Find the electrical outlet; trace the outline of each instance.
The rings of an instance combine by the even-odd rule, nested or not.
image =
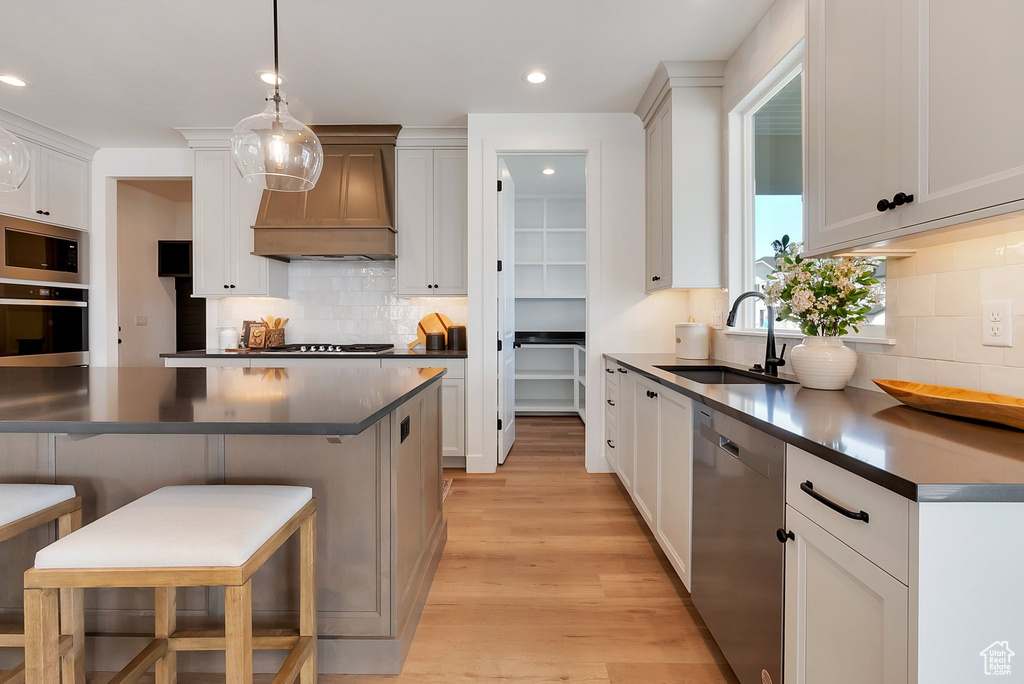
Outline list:
[[[135,326],[139,327],[148,326],[148,317],[143,315],[136,315],[135,318]]]
[[[712,327],[717,330],[723,330],[723,322],[724,316],[723,312],[719,311],[714,313]]]
[[[1011,300],[991,300],[982,302],[982,346],[1001,347],[1012,347],[1013,313]]]

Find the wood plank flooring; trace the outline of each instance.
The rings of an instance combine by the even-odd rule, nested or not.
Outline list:
[[[386,682],[414,682],[430,684],[579,682],[585,684],[736,684],[735,679],[673,570],[613,475],[587,473],[584,468],[582,423],[576,418],[529,418],[517,418],[517,441],[505,465],[492,475],[468,475],[459,470],[446,473],[455,480],[445,505],[449,521],[449,539],[401,677],[362,676],[321,676],[322,684],[376,684]],[[183,684],[217,679],[180,676]]]

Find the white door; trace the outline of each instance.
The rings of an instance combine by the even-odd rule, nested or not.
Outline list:
[[[466,150],[434,150],[433,155],[434,226],[433,231],[433,293],[444,295],[467,295],[467,260],[468,212],[467,203],[468,163]]]
[[[660,386],[638,379],[636,383],[635,400],[635,424],[634,445],[635,463],[634,500],[643,517],[653,527],[656,523],[658,488],[659,409],[658,396],[660,392]]]
[[[48,212],[40,218],[47,222],[84,230],[88,229],[89,183],[89,162],[46,148],[40,148],[39,160],[41,164],[42,176],[42,192],[41,205],[36,208]]]
[[[499,160],[498,174],[502,185],[498,197],[498,252],[502,267],[498,274],[498,328],[501,338],[501,350],[499,354],[498,391],[498,404],[500,424],[498,462],[503,465],[515,440],[515,292],[515,192],[513,180],[503,160]]]
[[[433,294],[434,232],[434,154],[433,150],[403,149],[397,152],[397,236],[397,293],[401,296],[419,296]],[[467,200],[464,191],[463,204]]]
[[[193,233],[194,249],[194,294],[198,296],[224,296],[229,293],[231,276],[229,258],[231,246],[232,227],[230,175],[233,171],[229,150],[197,150],[195,154],[195,168],[193,185],[194,217]]]
[[[254,232],[252,227],[255,222],[264,191],[256,184],[250,184],[231,168],[229,172],[232,197],[235,207],[231,214],[231,238],[229,242],[229,271],[231,275],[229,285],[229,294],[236,295],[264,296],[268,294],[269,263],[267,258],[253,255],[254,245]]]
[[[674,392],[663,392],[660,398],[660,437],[658,467],[659,507],[656,529],[656,535],[662,547],[686,588],[690,589],[692,470],[692,404],[690,399]]]
[[[908,680],[908,588],[792,507],[786,506],[787,528],[795,537],[786,544],[784,680],[787,684],[905,684]]]
[[[806,226],[805,243],[811,253],[850,241],[881,234],[898,227],[900,210],[879,211],[876,206],[881,199],[892,200],[895,194],[904,190],[901,174],[902,141],[901,0],[810,0],[808,13],[806,70],[807,132]]]
[[[646,148],[647,153],[646,166],[646,191],[647,195],[646,208],[646,229],[645,233],[646,245],[646,283],[645,288],[647,292],[662,289],[666,281],[662,279],[664,235],[664,157],[663,122],[660,116],[652,121],[646,132]]]
[[[1019,0],[990,0],[982,6],[960,0],[921,0],[905,3],[920,15],[903,17],[905,53],[912,60],[906,70],[908,79],[903,88],[906,129],[903,191],[915,194],[915,201],[899,210],[905,227],[970,211],[1024,199],[1024,137],[1021,133],[1021,113],[1024,109],[1024,93],[1020,68],[1024,60],[1024,4]]]
[[[38,208],[39,202],[38,194],[40,154],[41,148],[34,143],[21,139],[30,153],[30,169],[28,175],[20,188],[10,192],[0,192],[0,213],[38,220],[46,218],[35,213]]]

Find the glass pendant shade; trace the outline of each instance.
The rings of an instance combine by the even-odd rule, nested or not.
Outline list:
[[[267,107],[261,112],[242,120],[234,127],[232,135],[232,155],[237,168],[248,183],[257,184],[267,190],[286,192],[302,192],[310,190],[315,186],[321,172],[323,163],[323,150],[320,142],[312,130],[290,115],[282,92],[278,101],[272,90],[268,96]]]
[[[0,192],[7,192],[14,191],[21,187],[28,175],[30,169],[31,157],[29,150],[25,143],[5,129],[0,128]]]

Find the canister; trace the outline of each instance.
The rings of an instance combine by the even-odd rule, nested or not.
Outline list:
[[[702,360],[709,358],[709,326],[705,323],[687,322],[685,323],[677,323],[675,326],[676,358]]]

